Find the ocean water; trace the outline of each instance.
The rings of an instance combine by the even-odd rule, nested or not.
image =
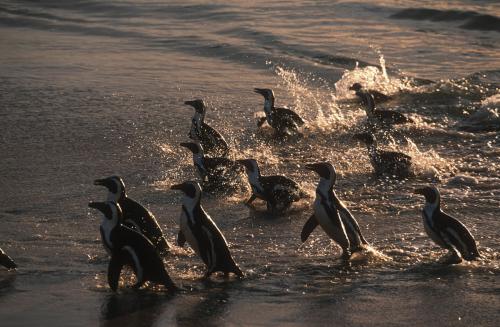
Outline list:
[[[229,1],[1,1],[0,6],[0,245],[19,265],[17,272],[0,271],[0,326],[398,326],[497,326],[500,318],[500,117],[500,6],[497,1]],[[232,158],[257,158],[264,174],[283,174],[296,179],[311,197],[297,203],[283,216],[271,217],[257,200],[254,210],[243,205],[249,194],[246,186],[228,196],[206,194],[201,203],[226,236],[235,259],[247,275],[243,280],[217,278],[203,281],[204,266],[189,248],[177,249],[164,262],[171,276],[185,290],[173,296],[151,287],[136,291],[123,287],[116,295],[109,290],[106,279],[108,258],[98,232],[101,215],[87,208],[88,201],[105,199],[106,191],[93,185],[93,180],[115,174],[123,176],[130,196],[146,205],[156,216],[170,242],[174,242],[178,229],[181,195],[170,190],[171,184],[198,178],[189,154],[178,143],[186,141],[193,110],[182,103],[200,97],[209,105],[206,121],[222,132],[232,147]],[[318,228],[304,245],[300,241],[300,230],[311,213],[317,176],[303,168],[305,163],[327,159],[335,165],[339,174],[336,191],[358,220],[365,236],[379,254],[363,257],[347,270],[339,261],[340,249]],[[381,147],[402,151],[413,156],[415,178],[400,182],[373,179],[366,149],[355,142],[351,135],[363,125],[365,114],[348,87],[356,81],[394,96],[392,100],[379,106],[407,113],[416,123],[377,135]],[[437,263],[445,253],[426,236],[421,219],[422,198],[412,194],[416,187],[432,183],[440,187],[444,209],[467,225],[478,242],[482,261],[450,266]],[[307,120],[303,138],[290,142],[276,142],[268,125],[259,130],[255,122],[263,113],[263,97],[252,92],[254,87],[274,88],[278,105],[289,105]]]

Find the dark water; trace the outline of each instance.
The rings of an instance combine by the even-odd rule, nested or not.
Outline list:
[[[377,1],[173,2],[127,1],[1,1],[0,14],[0,245],[20,266],[16,273],[0,271],[0,326],[50,325],[63,326],[263,325],[444,326],[497,326],[500,315],[499,207],[500,203],[500,91],[500,7],[496,1]],[[109,291],[106,280],[107,256],[100,242],[98,228],[101,217],[86,207],[88,201],[104,199],[105,191],[92,185],[93,179],[119,173],[125,180],[130,194],[153,211],[170,241],[175,241],[181,196],[169,190],[170,185],[197,177],[189,154],[177,144],[186,140],[193,111],[182,102],[201,97],[210,105],[206,120],[222,132],[231,143],[233,158],[256,157],[264,174],[282,173],[295,179],[312,195],[281,217],[270,217],[260,202],[253,211],[241,204],[249,195],[243,191],[227,196],[206,195],[201,203],[226,235],[235,258],[247,275],[245,280],[201,279],[205,268],[189,249],[178,249],[165,263],[173,279],[186,290],[175,297],[154,289]],[[303,246],[298,235],[312,208],[316,177],[302,168],[305,163],[325,159],[335,164],[339,174],[337,192],[357,218],[367,239],[379,253],[360,259],[348,270],[339,263],[340,251],[319,228]],[[385,107],[402,111],[417,122],[378,136],[382,147],[401,150],[413,156],[415,178],[402,182],[373,180],[366,150],[352,139],[353,132],[362,126],[365,115],[347,87],[357,81],[395,96]],[[478,240],[482,262],[449,266],[436,263],[444,253],[426,237],[420,215],[424,200],[411,194],[415,187],[433,182],[441,189],[445,209],[466,224]],[[256,87],[273,87],[279,105],[290,105],[307,120],[303,139],[283,144],[273,141],[268,126],[259,131],[254,123],[262,113],[263,99],[251,91]]]

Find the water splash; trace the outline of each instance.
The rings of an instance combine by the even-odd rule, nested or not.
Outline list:
[[[411,89],[409,78],[390,77],[387,72],[385,58],[380,50],[375,50],[379,57],[380,68],[375,66],[368,66],[361,68],[357,65],[353,70],[346,70],[340,79],[340,80],[335,83],[336,92],[338,99],[350,99],[355,97],[354,92],[348,89],[355,83],[359,83],[366,89],[373,89],[389,95],[405,90]]]
[[[316,129],[324,132],[339,127],[345,127],[351,125],[353,120],[351,116],[338,105],[337,101],[337,97],[326,81],[317,78],[313,76],[305,76],[293,69],[289,69],[279,66],[275,66],[274,70],[280,79],[279,82],[280,86],[286,89],[293,99],[293,110],[306,119],[310,128]],[[315,83],[315,87],[309,86]]]

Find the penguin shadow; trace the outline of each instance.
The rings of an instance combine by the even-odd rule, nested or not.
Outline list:
[[[161,292],[154,292],[143,290],[126,290],[118,294],[116,293],[108,295],[103,299],[103,303],[101,309],[100,326],[116,326],[121,323],[128,325],[139,326],[151,326],[155,325],[163,310],[164,305],[172,299],[173,297]]]
[[[458,279],[462,276],[461,275],[470,273],[471,268],[474,263],[467,263],[463,262],[459,264],[454,264],[450,263],[446,254],[437,261],[431,262],[422,262],[408,268],[404,272],[408,274],[417,274],[421,276],[421,278],[426,280],[430,278],[445,278],[449,280]]]
[[[203,283],[208,291],[196,295],[196,299],[197,301],[190,306],[183,305],[177,308],[176,322],[178,326],[221,326],[221,319],[226,310],[230,297],[227,289],[232,287],[230,282],[217,282],[209,280],[205,280]]]
[[[0,271],[0,297],[7,295],[12,291],[14,291],[14,281],[15,283],[17,277],[17,273],[10,271]]]

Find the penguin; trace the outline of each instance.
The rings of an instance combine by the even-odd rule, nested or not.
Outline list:
[[[249,205],[257,198],[266,201],[267,209],[273,214],[278,214],[284,212],[290,207],[292,203],[298,201],[306,196],[297,183],[288,177],[278,175],[272,176],[262,176],[256,160],[252,159],[246,159],[242,160],[237,160],[238,163],[242,164],[245,168],[252,191],[252,195],[244,204]]]
[[[392,100],[392,97],[380,92],[376,90],[365,90],[361,84],[359,83],[354,83],[350,88],[349,86],[349,90],[353,90],[356,91],[356,96],[357,94],[364,103],[365,99],[362,96],[358,95],[358,92],[363,93],[363,92],[371,94],[376,102],[377,103],[388,102],[386,101]]]
[[[209,188],[216,188],[222,186],[231,182],[231,179],[234,179],[241,170],[241,166],[235,163],[234,161],[224,157],[205,157],[203,149],[200,144],[191,142],[180,143],[180,145],[190,150],[193,155],[193,163],[197,170],[203,182],[203,185]]]
[[[117,176],[112,176],[107,178],[94,180],[94,185],[105,186],[108,190],[108,201],[113,201],[119,204],[123,212],[123,224],[131,228],[135,229],[149,239],[155,246],[159,253],[163,255],[169,252],[170,246],[165,237],[157,221],[152,213],[139,203],[127,196],[126,193],[125,185],[121,177]]]
[[[194,100],[190,101],[185,101],[185,105],[190,105],[196,110],[192,120],[191,128],[189,134],[189,138],[200,142],[207,155],[221,157],[229,157],[229,147],[223,136],[216,130],[204,122],[206,111],[206,107],[203,100]]]
[[[356,94],[362,101],[365,107],[365,111],[367,115],[368,123],[371,125],[389,126],[393,125],[410,123],[414,123],[413,120],[398,112],[390,110],[383,110],[375,108],[375,100],[373,95],[369,92],[365,91],[361,89],[356,90]],[[350,88],[352,90],[357,83]]]
[[[17,268],[17,264],[14,262],[12,258],[10,258],[0,247],[0,264],[9,270],[11,269],[15,269]]]
[[[243,277],[243,273],[233,259],[229,250],[227,242],[223,235],[209,215],[205,212],[200,203],[202,191],[200,185],[196,182],[189,181],[171,186],[171,190],[179,190],[183,192],[184,196],[182,202],[182,212],[180,218],[180,230],[178,235],[177,244],[182,247],[187,241],[196,253],[203,261],[207,267],[205,278],[209,278],[214,272],[223,272],[227,277],[231,272],[239,277]]]
[[[365,132],[363,133],[354,134],[354,138],[365,143],[368,149],[370,160],[375,172],[375,176],[379,177],[385,174],[397,178],[406,178],[412,175],[411,171],[412,159],[410,156],[403,153],[392,151],[384,151],[376,148],[376,138],[370,133]]]
[[[476,241],[468,229],[457,219],[450,216],[441,210],[440,202],[440,193],[435,186],[428,186],[414,190],[416,194],[424,195],[426,201],[422,212],[424,228],[429,237],[438,245],[443,248],[448,250],[451,255],[448,262],[454,264],[462,262],[462,258],[468,261],[476,260],[481,257],[478,251]]]
[[[336,181],[336,172],[334,166],[327,162],[321,162],[304,165],[306,169],[314,171],[320,176],[320,180],[316,189],[316,198],[314,202],[314,213],[305,224],[301,233],[301,239],[304,243],[314,229],[319,224],[327,234],[342,247],[343,253],[342,257],[346,260],[354,253],[362,250],[369,245],[363,236],[356,220],[351,213],[338,198],[333,188]]]
[[[265,117],[261,118],[257,124],[260,128],[266,120],[272,128],[274,128],[278,136],[289,136],[293,134],[301,135],[298,130],[300,126],[304,125],[304,120],[292,110],[285,108],[276,108],[274,105],[275,99],[273,91],[270,89],[265,89],[255,88],[254,92],[262,95],[265,99],[264,106]]]
[[[108,284],[113,291],[117,290],[120,276],[123,266],[127,265],[131,266],[136,276],[137,281],[133,288],[140,288],[145,282],[149,281],[158,284],[164,285],[168,290],[173,291],[178,289],[166,271],[163,262],[151,241],[142,234],[137,231],[122,224],[123,220],[121,207],[118,203],[111,201],[105,202],[90,202],[89,207],[94,208],[102,212],[104,215],[100,228],[102,240],[111,257],[108,267]]]

